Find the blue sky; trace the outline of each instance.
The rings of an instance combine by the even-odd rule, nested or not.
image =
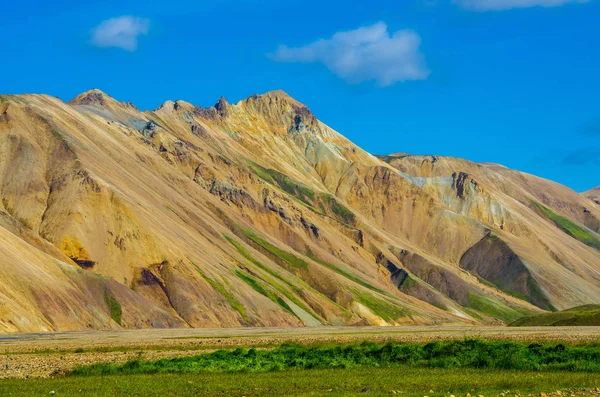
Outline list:
[[[600,0],[488,0],[320,1],[306,0],[270,1],[246,0],[149,2],[145,1],[36,1],[7,3],[2,5],[0,77],[0,93],[48,93],[66,100],[94,86],[121,100],[130,100],[141,108],[154,108],[168,99],[182,99],[205,107],[213,104],[222,94],[232,102],[273,89],[282,89],[308,106],[322,120],[371,153],[382,154],[393,152],[446,155],[499,163],[563,183],[580,192],[600,184]]]

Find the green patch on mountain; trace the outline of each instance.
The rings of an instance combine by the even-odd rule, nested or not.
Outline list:
[[[252,230],[243,228],[245,229],[240,229],[246,237],[273,255],[282,260],[289,265],[295,268],[303,270],[308,270],[308,263],[304,260],[288,252],[283,250],[276,246],[263,239],[262,237]]]
[[[278,187],[283,191],[294,197],[313,211],[322,215],[331,214],[333,218],[347,225],[355,225],[356,221],[355,216],[350,210],[339,202],[333,195],[326,193],[320,193],[316,194],[311,188],[295,180],[280,172],[273,169],[268,169],[248,160],[248,166],[258,177],[271,184]],[[313,205],[318,205],[322,212],[319,212]]]
[[[537,282],[531,275],[528,275],[527,282],[530,297],[532,302],[543,302],[546,308],[551,311],[556,311],[556,309],[551,303],[546,294],[542,291]]]
[[[573,308],[567,310],[550,313],[542,313],[523,317],[508,325],[511,326],[600,326],[600,305],[586,305]]]
[[[386,300],[379,298],[372,294],[363,292],[353,288],[352,292],[356,300],[366,307],[378,316],[388,322],[395,321],[402,317],[410,316],[410,311]]]
[[[109,310],[110,316],[117,324],[121,325],[122,317],[122,307],[118,301],[109,291],[105,291],[105,297],[104,295],[105,302]]]
[[[272,276],[286,284],[294,294],[289,291],[272,280],[270,282],[275,288],[287,298],[303,310],[316,316],[315,312],[309,308],[307,306],[304,302],[297,298],[295,295],[302,297],[308,290],[324,299],[328,300],[344,313],[348,317],[352,316],[346,309],[320,292],[316,290],[300,278],[296,277],[297,286],[293,284],[251,256],[244,247],[232,238],[230,236],[224,235],[227,240],[245,257],[253,264]]]
[[[460,259],[460,267],[475,275],[481,283],[500,290],[519,299],[529,302],[545,310],[554,310],[552,305],[533,277],[525,262],[505,241],[494,235],[488,235],[481,240],[468,250]]]
[[[307,186],[295,180],[280,172],[273,169],[268,169],[252,162],[248,162],[249,166],[254,172],[258,176],[265,181],[277,186],[287,193],[294,196],[311,207],[315,199],[315,194],[313,190]]]
[[[249,322],[251,321],[247,314],[245,307],[228,289],[224,284],[215,279],[208,277],[198,266],[194,264],[195,268],[200,274],[209,284],[212,288],[225,298],[231,307],[238,312],[245,321]]]
[[[306,254],[307,257],[316,262],[337,273],[361,286],[366,288],[383,294],[387,294],[387,293],[373,286],[364,280],[353,274],[339,267],[322,260],[315,255],[310,248],[308,248]]]
[[[4,102],[8,102],[11,101],[17,103],[26,103],[26,101],[22,98],[16,95],[7,94],[4,94],[0,95],[0,103]]]
[[[404,280],[399,288],[400,291],[424,301],[442,310],[448,310],[448,308],[440,297],[442,295],[430,285],[412,275],[408,275]]]
[[[274,271],[263,264],[259,261],[254,258],[242,245],[230,236],[226,234],[223,234],[224,238],[235,247],[238,252],[246,259],[251,263],[258,267],[272,276],[278,279],[286,284],[291,287],[293,286],[292,284]]]
[[[355,214],[346,207],[339,202],[334,196],[330,194],[323,193],[319,195],[320,205],[322,209],[327,208],[334,214],[337,219],[343,223],[350,225],[355,225],[356,221]]]
[[[285,301],[266,285],[263,281],[252,275],[239,270],[237,270],[236,275],[253,289],[257,292],[273,301],[275,303],[282,307],[282,308],[295,316],[297,315],[294,312]]]
[[[475,310],[487,316],[507,322],[512,322],[523,316],[520,312],[498,301],[488,297],[470,292],[468,298],[467,307]]]
[[[600,240],[588,229],[578,225],[567,218],[555,213],[550,209],[537,202],[533,202],[533,205],[539,210],[551,221],[564,232],[574,238],[587,245],[596,249],[600,250]]]
[[[247,259],[251,263],[268,274],[287,285],[292,290],[296,291],[297,287],[277,273],[254,258],[243,246],[230,236],[224,234],[223,236],[237,249],[239,253]],[[270,284],[292,302],[308,313],[314,313],[306,305],[289,291],[273,280],[267,280]]]
[[[529,274],[527,274],[527,288],[528,296],[522,292],[514,289],[507,285],[506,280],[499,279],[492,283],[482,278],[478,277],[479,281],[492,287],[495,287],[511,296],[533,304],[543,309],[552,311],[556,310],[539,286],[536,280]]]

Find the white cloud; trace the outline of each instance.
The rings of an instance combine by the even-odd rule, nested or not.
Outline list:
[[[140,35],[147,35],[149,27],[149,20],[142,18],[130,16],[120,16],[122,17],[111,18],[100,23],[93,31],[91,43],[96,46],[101,47],[114,47],[123,49],[129,51],[136,51],[138,44],[138,39]]]
[[[416,80],[425,80],[430,74],[422,54],[419,50],[421,40],[418,34],[410,30],[402,30],[390,34],[385,23],[379,22],[374,25],[361,27],[355,30],[335,33],[330,39],[321,39],[301,47],[291,48],[284,45],[279,47],[274,54],[270,54],[270,58],[279,62],[321,63],[338,76],[351,83],[358,83],[371,80],[375,80],[380,86],[388,86],[399,81]]]
[[[572,3],[585,3],[592,0],[453,0],[454,3],[464,8],[475,11],[506,10],[516,8],[525,8],[538,6],[545,7],[555,7]]]

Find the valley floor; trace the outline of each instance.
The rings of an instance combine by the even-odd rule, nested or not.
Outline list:
[[[518,328],[496,327],[316,327],[312,328],[251,328],[229,329],[163,329],[116,331],[94,331],[41,334],[14,334],[0,335],[0,378],[45,378],[62,373],[77,366],[103,362],[122,363],[137,358],[151,360],[168,357],[178,357],[195,355],[199,352],[232,347],[269,347],[291,342],[306,344],[327,342],[348,343],[366,340],[375,342],[398,341],[416,343],[437,340],[474,339],[525,341],[558,341],[566,343],[577,343],[600,342],[600,327],[526,327]]]
[[[186,374],[120,375],[113,376],[67,377],[20,380],[16,379],[0,380],[0,396],[41,396],[45,395],[68,396],[270,396],[389,396],[417,397],[484,396],[517,397],[542,396],[555,397],[600,396],[600,378],[597,373],[499,371],[464,369],[421,369],[420,368],[365,368],[318,370],[286,371],[268,373],[236,374],[219,373]]]

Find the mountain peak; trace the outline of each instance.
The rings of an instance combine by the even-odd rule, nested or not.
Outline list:
[[[67,103],[71,105],[93,105],[106,106],[109,101],[115,101],[114,99],[102,91],[96,88],[94,88],[80,94]]]
[[[283,90],[279,89],[275,90],[272,90],[265,93],[263,95],[267,96],[283,98],[289,99],[293,99],[293,97]]]
[[[270,103],[278,102],[291,104],[297,106],[306,106],[294,99],[294,98],[284,91],[279,89],[280,90],[275,90],[269,91],[263,94],[255,94],[245,100],[247,102],[266,101]]]
[[[228,101],[227,100],[224,96],[221,96],[217,102],[214,106],[214,107],[217,111],[222,117],[227,117],[229,113],[228,109],[229,105]]]
[[[256,94],[240,102],[249,112],[261,115],[267,119],[274,125],[283,125],[290,133],[309,132],[313,132],[320,131],[319,121],[306,105],[301,103],[282,90],[273,90],[260,95]]]
[[[194,113],[198,116],[207,119],[215,120],[219,118],[225,118],[229,116],[229,110],[230,104],[224,96],[221,96],[218,100],[213,106],[208,108],[198,107],[194,107]]]

